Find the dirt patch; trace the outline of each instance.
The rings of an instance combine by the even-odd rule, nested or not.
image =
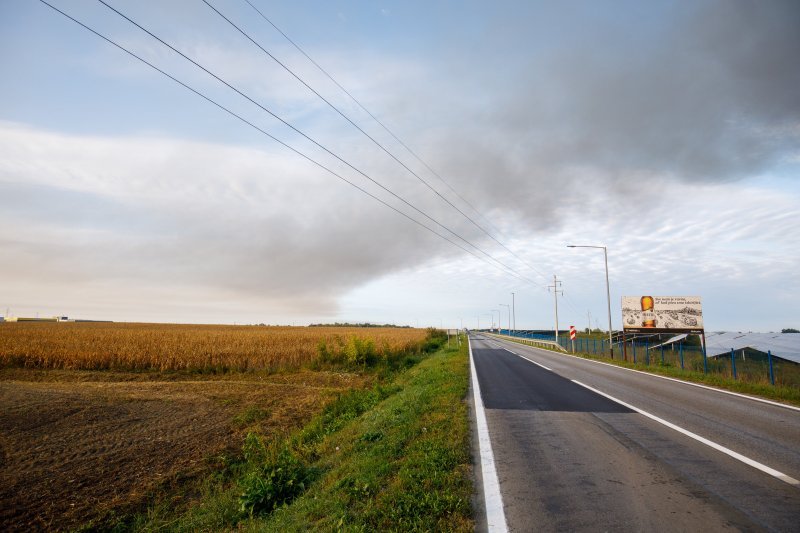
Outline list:
[[[143,504],[154,488],[177,476],[210,468],[206,459],[225,450],[238,451],[248,426],[257,425],[262,433],[288,430],[304,424],[338,391],[365,384],[364,379],[350,374],[304,372],[274,376],[239,375],[220,380],[202,379],[158,381],[150,374],[145,382],[138,376],[116,374],[112,382],[103,371],[57,375],[47,371],[0,373],[0,531],[28,531],[32,529],[70,529],[116,510],[128,510]],[[249,409],[259,412],[258,420],[240,416]]]

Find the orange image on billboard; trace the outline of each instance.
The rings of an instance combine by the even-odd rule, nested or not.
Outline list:
[[[656,316],[654,310],[654,300],[652,296],[642,296],[641,299],[642,321],[642,327],[647,328],[656,328]]]

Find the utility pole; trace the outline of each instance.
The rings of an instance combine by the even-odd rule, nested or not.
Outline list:
[[[555,339],[558,343],[558,311],[557,298],[559,291],[563,297],[563,289],[559,289],[559,285],[563,286],[562,282],[558,280],[556,275],[554,275],[554,283],[552,286],[548,286],[548,290],[552,289],[553,294],[554,292],[555,316]]]
[[[589,327],[588,332],[590,335],[592,332],[591,313],[590,311],[591,310],[587,310],[587,315]]]
[[[499,306],[503,306],[507,307],[508,311],[508,325],[509,333],[510,335],[511,325],[511,308],[509,304],[504,304],[500,303]],[[499,328],[502,329],[502,327]]]
[[[515,308],[515,293],[511,291],[512,298],[512,302],[513,322],[513,330],[512,336],[516,331]]]

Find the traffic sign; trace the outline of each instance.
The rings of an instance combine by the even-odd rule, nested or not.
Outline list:
[[[575,340],[576,338],[576,330],[575,326],[570,326],[570,338],[571,340]]]

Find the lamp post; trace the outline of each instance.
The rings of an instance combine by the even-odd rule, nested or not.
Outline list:
[[[515,293],[511,291],[512,298],[512,302],[513,322],[513,331],[515,334],[516,330],[516,326],[515,309]]]
[[[510,336],[511,322],[511,306],[508,304],[503,304],[501,303],[497,305],[508,307],[509,318],[508,321],[509,319],[508,325],[509,323],[509,334]]]
[[[498,330],[500,326],[500,310],[494,309],[492,309],[492,320],[494,320],[494,316],[493,313],[496,312],[498,313]]]
[[[591,248],[602,249],[604,253],[607,296],[608,316],[608,333],[610,353],[611,358],[613,359],[612,321],[611,319],[610,296],[610,292],[608,268],[607,251],[607,246],[581,245],[566,245],[570,248]]]

